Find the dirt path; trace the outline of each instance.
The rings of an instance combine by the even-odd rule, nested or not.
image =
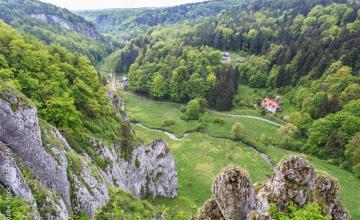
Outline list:
[[[208,111],[218,115],[226,116],[230,117],[239,118],[247,118],[262,121],[273,125],[279,127],[281,127],[284,126],[276,122],[263,118],[255,116],[246,115],[236,114],[230,114],[221,112],[214,110],[208,109]],[[183,104],[167,101],[159,101],[150,99],[150,100],[152,100],[154,102],[166,103],[169,104],[181,105]],[[148,97],[136,94],[129,92],[125,92],[126,94],[139,97],[144,99],[148,99]]]
[[[248,118],[257,120],[266,122],[267,123],[274,125],[278,127],[282,127],[282,125],[273,121],[263,118],[254,116],[246,115],[231,114],[220,112],[214,110],[210,110],[210,108],[208,111],[213,113],[216,114],[230,117],[243,118]]]
[[[116,91],[116,75],[113,71],[111,74],[110,72],[111,84],[111,91],[114,91],[112,92]]]

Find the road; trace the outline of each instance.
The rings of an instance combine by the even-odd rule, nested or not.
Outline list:
[[[214,110],[210,110],[210,108],[208,111],[213,113],[216,114],[230,117],[241,118],[248,118],[256,120],[263,121],[270,124],[274,125],[278,127],[282,127],[282,125],[273,121],[263,118],[255,116],[245,115],[235,114],[231,114],[220,112]]]
[[[247,118],[256,120],[265,122],[269,124],[271,124],[278,127],[281,127],[284,126],[276,122],[272,121],[268,119],[263,118],[255,116],[248,115],[234,114],[230,114],[221,112],[214,110],[208,109],[208,111],[218,115],[226,116],[230,117],[239,118]],[[158,102],[172,104],[176,104],[180,105],[182,104],[166,101],[159,101],[153,100],[145,96],[140,95],[128,92],[125,92],[126,94],[135,96],[146,99],[149,99],[155,102]]]
[[[114,91],[112,92],[116,91],[116,74],[114,73],[110,73],[111,83],[111,91]]]

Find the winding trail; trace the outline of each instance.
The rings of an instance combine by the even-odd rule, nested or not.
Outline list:
[[[271,120],[260,117],[248,115],[235,114],[231,114],[225,113],[210,109],[208,109],[208,111],[215,114],[229,117],[240,118],[245,118],[252,119],[265,122],[266,123],[279,127],[280,127],[284,126],[280,124]],[[167,101],[161,101],[149,99],[148,97],[133,93],[124,91],[124,93],[130,95],[138,97],[144,99],[148,99],[154,102],[172,104],[177,105],[181,105],[183,104]]]
[[[135,122],[137,123],[132,123],[132,125],[136,125],[141,127],[147,130],[152,131],[161,132],[168,136],[171,140],[176,141],[181,141],[185,138],[194,133],[195,132],[186,132],[179,138],[176,137],[176,135],[167,131],[165,131],[161,129],[155,128],[151,128],[139,122]],[[239,142],[249,147],[255,151],[272,167],[276,166],[275,165],[271,160],[269,156],[266,154],[262,152],[251,146],[246,145],[245,143]],[[223,139],[227,139],[232,141],[234,141],[229,138],[215,137],[208,134],[206,134],[213,138]]]
[[[236,114],[230,114],[221,112],[214,110],[208,109],[208,111],[213,113],[215,114],[231,117],[242,118],[246,118],[253,119],[261,121],[274,125],[278,127],[281,127],[284,126],[280,124],[270,120],[263,118],[255,116],[246,115]]]
[[[110,75],[111,81],[111,91],[116,91],[116,74],[115,73],[111,71]]]

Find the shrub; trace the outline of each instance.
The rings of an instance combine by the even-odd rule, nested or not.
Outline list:
[[[197,131],[204,131],[206,128],[207,127],[206,123],[202,122],[198,124],[196,128]]]
[[[360,177],[360,163],[358,163],[358,164],[352,167],[352,170],[356,177],[357,176],[359,179]]]
[[[189,102],[186,108],[186,112],[184,114],[182,118],[184,120],[198,120],[199,118],[201,109],[200,102],[198,99],[194,99],[190,101]]]
[[[164,119],[166,120],[163,120],[161,124],[162,124],[162,127],[169,127],[175,125],[175,122],[173,120],[169,119]]]
[[[187,108],[185,107],[187,106],[181,106],[180,111],[183,113],[185,113]]]
[[[226,123],[225,122],[222,118],[215,118],[213,121],[213,123],[218,124],[222,126]]]
[[[137,158],[135,161],[135,165],[138,169],[140,167],[141,163]]]
[[[232,127],[231,131],[231,135],[234,140],[241,140],[242,138],[242,134],[244,130],[244,126],[239,122],[236,122]]]

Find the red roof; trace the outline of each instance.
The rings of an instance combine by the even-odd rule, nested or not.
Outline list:
[[[262,103],[263,106],[267,106],[271,107],[270,106],[274,108],[277,108],[279,105],[277,102],[268,98],[265,98]]]

